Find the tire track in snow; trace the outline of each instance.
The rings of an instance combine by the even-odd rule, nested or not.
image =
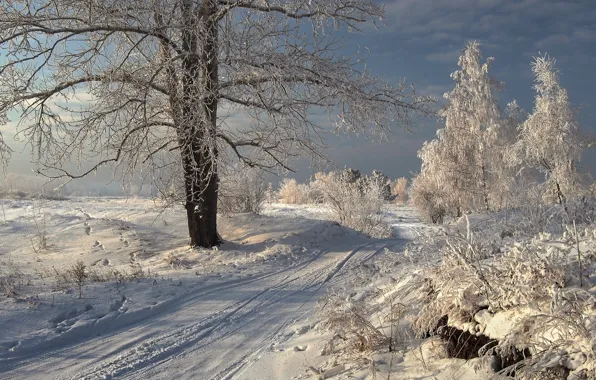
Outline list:
[[[248,278],[236,279],[212,285],[203,291],[162,303],[153,312],[130,319],[126,324],[116,320],[116,326],[102,332],[103,336],[86,340],[82,337],[76,341],[66,340],[57,349],[55,343],[34,352],[9,358],[10,363],[0,358],[0,372],[24,366],[33,373],[56,373],[56,368],[62,366],[63,378],[89,379],[119,377],[146,379],[152,376],[174,378],[232,379],[258,360],[261,354],[275,343],[279,343],[290,338],[283,333],[287,327],[312,309],[313,303],[323,288],[346,280],[344,273],[375,256],[396,239],[384,241],[378,240],[344,251],[336,247],[332,250],[318,252],[296,266],[281,268],[267,267],[261,274]],[[189,324],[187,316],[197,310],[197,315],[205,311],[205,307],[215,309]],[[210,364],[214,351],[223,351],[227,360]],[[167,325],[172,325],[177,320],[182,320],[182,326],[168,331]],[[230,302],[222,303],[224,295],[229,295]],[[69,358],[65,362],[59,358]]]
[[[122,315],[108,323],[96,323],[85,331],[77,331],[76,334],[70,331],[65,332],[52,339],[20,351],[11,352],[11,356],[0,357],[0,373],[7,374],[11,371],[28,365],[39,368],[44,366],[49,367],[55,365],[52,361],[57,357],[66,357],[72,352],[85,351],[88,346],[99,345],[112,339],[118,339],[120,333],[134,330],[138,330],[141,337],[136,336],[132,342],[137,342],[145,338],[150,339],[155,335],[155,329],[146,334],[143,330],[157,325],[159,320],[167,320],[168,316],[186,308],[191,307],[229,290],[246,287],[264,280],[290,272],[288,276],[292,276],[295,266],[278,270],[270,271],[248,278],[235,279],[212,285],[203,291],[196,293],[188,293],[179,298],[166,301],[154,307],[149,311],[139,311]],[[110,357],[118,354],[129,347],[130,343],[118,345],[109,352]],[[303,265],[307,265],[311,262],[315,261],[325,252],[321,252],[306,260]],[[214,310],[216,314],[242,302],[242,299],[220,310]],[[106,359],[104,354],[99,360]]]
[[[348,265],[358,254],[363,252],[368,247],[382,243],[382,241],[376,241],[361,245],[351,251],[338,262],[334,265],[328,265],[333,267],[330,270],[326,267],[319,271],[323,273],[318,274],[319,280],[324,279],[317,284],[307,286],[307,288],[315,288],[306,301],[305,301],[267,338],[259,345],[258,349],[242,357],[234,363],[211,378],[214,380],[231,380],[234,376],[243,372],[251,365],[258,360],[258,356],[266,349],[271,346],[271,342],[288,326],[290,321],[312,298],[315,295],[326,285],[348,266]],[[396,239],[388,239],[386,243],[380,248],[375,250],[370,254],[362,254],[363,258],[357,263],[362,263],[367,261],[381,252],[390,245],[389,242],[394,242]]]
[[[239,332],[243,326],[253,322],[277,308],[278,304],[290,296],[286,294],[288,286],[301,279],[306,284],[293,291],[293,295],[302,296],[307,289],[312,289],[308,297],[296,311],[300,310],[322,287],[330,276],[324,277],[325,273],[329,273],[329,267],[333,273],[338,273],[333,262],[309,272],[308,268],[328,251],[322,251],[296,268],[275,285],[265,289],[239,303],[238,307],[208,322],[182,328],[173,333],[161,336],[149,343],[144,342],[122,354],[113,360],[102,364],[90,373],[83,375],[79,374],[76,378],[89,379],[101,379],[128,374],[134,377],[146,378],[146,370],[155,368],[181,355],[188,355],[228,338]],[[247,358],[257,355],[270,346],[272,341],[287,325],[293,314],[262,340],[258,346],[213,377],[214,378],[228,378],[247,364]],[[350,257],[363,247],[361,245],[358,249],[350,252]],[[152,347],[159,347],[156,349],[147,349]],[[341,261],[345,264],[345,259]]]
[[[236,332],[240,328],[224,330],[222,334],[217,337],[215,333],[236,321],[242,324],[251,322],[259,316],[255,312],[251,319],[251,311],[257,309],[263,304],[267,304],[268,300],[282,294],[278,299],[284,298],[282,293],[288,285],[304,277],[298,276],[296,272],[292,272],[275,285],[267,288],[248,298],[240,301],[231,307],[198,323],[180,328],[175,331],[141,343],[121,354],[114,359],[104,363],[85,374],[78,374],[75,378],[86,379],[103,379],[126,374],[130,372],[140,371],[147,366],[156,366],[169,360],[192,346],[196,346],[195,350],[206,346],[213,341],[222,340]],[[325,252],[321,252],[312,259],[300,265],[300,269],[307,267]],[[265,295],[268,297],[252,308],[247,307]],[[268,303],[273,305],[276,301]]]

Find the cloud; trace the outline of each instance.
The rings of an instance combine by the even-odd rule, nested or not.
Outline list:
[[[458,59],[461,54],[461,48],[456,50],[446,51],[445,52],[431,53],[426,55],[426,60],[432,62],[436,62],[453,64],[457,63]]]
[[[570,42],[570,38],[566,35],[562,34],[555,34],[547,37],[539,41],[534,44],[535,48],[540,49],[549,48],[553,46],[568,44]]]
[[[588,42],[596,40],[596,29],[592,29],[587,27],[581,27],[575,29],[572,34],[572,38],[573,40],[584,41]]]
[[[471,39],[488,40],[503,40],[504,35],[514,39],[520,30],[537,33],[548,28],[553,35],[565,35],[571,40],[580,39],[590,39],[596,37],[596,33],[592,25],[596,15],[596,8],[587,1],[549,0],[454,0],[437,2],[421,0],[385,0],[386,23],[392,31],[397,32],[409,42],[433,44],[439,41],[448,41],[456,43]]]

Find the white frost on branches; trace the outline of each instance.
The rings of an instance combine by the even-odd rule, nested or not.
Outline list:
[[[538,169],[545,175],[548,188],[559,203],[564,203],[567,198],[575,193],[579,184],[579,179],[576,167],[582,153],[582,145],[579,133],[579,127],[575,118],[575,112],[571,109],[567,91],[559,84],[559,72],[554,68],[555,60],[547,55],[535,58],[532,66],[532,70],[535,76],[535,86],[536,94],[534,111],[523,125],[520,131],[519,149],[522,153],[522,159],[528,167]]]
[[[467,210],[489,209],[494,206],[493,192],[503,170],[506,166],[503,162],[505,149],[512,135],[503,126],[495,92],[498,84],[489,75],[489,67],[494,58],[489,58],[483,64],[479,43],[474,41],[467,44],[458,63],[461,69],[450,75],[455,82],[455,89],[445,94],[447,105],[440,113],[445,122],[444,128],[438,131],[436,139],[425,144],[419,152],[419,156],[423,162],[421,174],[414,180],[412,191],[413,201],[419,208],[441,214],[448,212],[458,215]],[[441,220],[443,216],[436,215],[429,217],[436,221]]]

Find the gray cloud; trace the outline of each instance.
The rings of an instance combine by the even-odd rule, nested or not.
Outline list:
[[[452,50],[441,52],[427,54],[426,57],[427,60],[433,62],[447,63],[452,64],[458,61],[458,58],[461,54],[461,49]]]
[[[385,2],[386,20],[389,29],[416,43],[425,42],[431,44],[440,41],[449,41],[456,42],[471,38],[483,40],[498,40],[500,36],[513,35],[520,29],[531,32],[541,30],[546,22],[551,33],[564,35],[571,40],[591,38],[595,36],[593,21],[596,17],[596,8],[591,0],[463,0],[440,1],[418,0],[394,0]],[[556,19],[563,22],[549,22]]]
[[[570,42],[570,37],[564,34],[555,34],[547,37],[541,40],[537,41],[534,45],[537,49],[542,49],[558,45],[562,45],[567,44]]]

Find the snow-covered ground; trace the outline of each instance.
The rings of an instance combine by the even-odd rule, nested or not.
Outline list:
[[[418,236],[435,232],[418,221],[414,211],[404,206],[387,206],[386,215],[396,234],[392,239],[371,239],[334,223],[324,206],[268,205],[261,216],[243,214],[220,218],[219,228],[226,242],[219,250],[189,250],[183,211],[177,208],[164,210],[150,199],[96,198],[75,198],[68,200],[0,200],[0,330],[0,379],[93,379],[126,378],[137,379],[305,379],[348,378],[367,379],[391,371],[391,379],[448,379],[454,376],[464,379],[486,378],[486,373],[474,371],[474,362],[444,358],[433,340],[422,342],[405,333],[398,351],[375,354],[369,359],[328,352],[326,344],[333,335],[321,328],[320,300],[329,290],[357,292],[356,298],[369,298],[373,309],[387,304],[378,297],[410,297],[417,286],[415,273],[428,265],[415,255],[404,253],[407,244]],[[79,259],[88,267],[81,298],[75,282],[66,280],[68,272]]]
[[[327,360],[319,355],[320,335],[309,332],[316,322],[315,305],[329,287],[340,287],[349,279],[351,270],[389,251],[400,251],[411,233],[419,226],[410,210],[391,212],[398,235],[396,239],[374,240],[330,222],[324,209],[312,206],[269,205],[264,216],[238,215],[220,218],[220,230],[227,242],[218,250],[188,250],[184,213],[177,209],[164,210],[149,199],[77,198],[63,201],[33,200],[0,200],[0,276],[11,295],[3,294],[0,303],[0,369],[2,379],[95,378],[127,377],[132,378],[257,379],[308,378],[312,376],[310,368]],[[61,280],[77,260],[82,260],[96,278],[86,278],[80,300],[76,284]]]

